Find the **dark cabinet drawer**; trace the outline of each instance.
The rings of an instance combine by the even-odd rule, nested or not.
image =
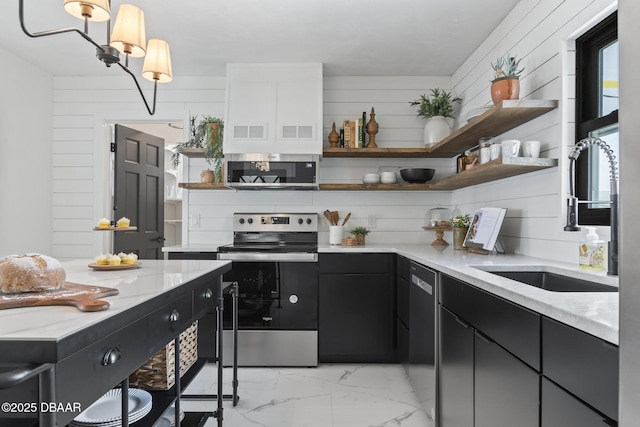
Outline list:
[[[176,337],[193,322],[192,303],[192,291],[179,297],[172,302],[151,313],[147,318],[149,323],[149,341],[153,343],[164,343],[159,348],[165,345]],[[154,352],[159,350],[155,348]]]
[[[569,426],[592,427],[604,427],[608,425],[604,420],[603,416],[598,413],[544,377],[542,379],[541,422],[541,427],[565,427]]]
[[[217,296],[217,291],[219,288],[218,283],[214,282],[209,283],[204,283],[195,288],[193,292],[193,308],[195,317],[199,317],[205,313],[209,312],[214,307]]]
[[[357,254],[346,253],[336,254],[325,254],[321,253],[319,256],[319,270],[320,274],[337,274],[341,273],[348,274],[390,274],[393,266],[392,260],[394,255],[390,254],[375,253]]]
[[[463,282],[443,274],[440,281],[440,302],[455,314],[466,321],[536,370],[540,372],[540,315],[522,307],[502,299]]]
[[[143,318],[131,325],[94,343],[85,349],[61,361],[56,367],[56,402],[81,402],[82,408],[86,408],[101,396],[108,387],[114,387],[149,358],[155,351],[150,345],[149,337],[147,333],[148,327],[147,318]],[[64,425],[79,414],[63,412],[56,414],[58,425]],[[113,354],[113,363],[105,364],[104,360],[108,353]]]
[[[173,260],[217,260],[217,252],[168,252],[168,259]]]
[[[612,419],[617,421],[618,403],[618,370],[619,366],[618,353],[618,347],[598,338],[548,318],[542,318],[542,340],[543,374],[550,379]]]

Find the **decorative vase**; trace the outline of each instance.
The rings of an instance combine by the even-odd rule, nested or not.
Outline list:
[[[378,147],[375,141],[375,136],[378,132],[379,126],[375,119],[375,115],[374,108],[372,107],[369,121],[366,125],[366,130],[369,137],[369,141],[366,148],[376,148]]]
[[[433,116],[428,119],[424,129],[424,143],[427,147],[435,144],[439,142],[443,139],[450,135],[451,131],[449,124],[444,116]]]
[[[337,133],[336,128],[335,122],[333,122],[332,129],[329,135],[328,136],[328,142],[329,140],[330,147],[334,148],[338,147],[339,138],[339,134]]]
[[[453,248],[456,250],[465,250],[468,248],[463,245],[468,229],[469,228],[455,227],[453,229]]]
[[[354,236],[358,245],[365,245],[365,235],[359,234]]]
[[[201,182],[210,184],[214,182],[215,180],[214,171],[208,169],[201,171]]]
[[[503,77],[493,81],[491,87],[491,98],[495,106],[503,100],[515,100],[519,99],[519,88],[520,90],[519,79],[516,77]]]

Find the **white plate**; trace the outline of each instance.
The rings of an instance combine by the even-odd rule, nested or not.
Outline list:
[[[105,394],[74,419],[72,423],[76,425],[110,427],[121,424],[122,417],[121,394],[121,389],[113,389]],[[140,419],[150,412],[152,405],[152,399],[151,394],[143,390],[134,388],[129,390],[129,422],[134,422]]]

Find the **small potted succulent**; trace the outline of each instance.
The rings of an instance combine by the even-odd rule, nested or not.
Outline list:
[[[450,224],[453,229],[453,239],[454,249],[458,250],[462,250],[467,249],[464,245],[464,241],[470,225],[471,221],[471,214],[460,214],[450,219]]]
[[[349,234],[353,236],[356,240],[359,246],[360,245],[364,245],[365,243],[365,236],[369,234],[370,230],[363,226],[356,226],[349,231]]]
[[[452,117],[453,111],[453,102],[461,102],[461,99],[455,96],[450,92],[436,88],[431,90],[429,98],[426,94],[421,95],[419,99],[410,102],[411,107],[417,107],[417,116],[428,119],[424,131],[424,141],[426,147],[434,144],[447,137],[451,132],[451,128],[446,118]]]
[[[188,141],[177,144],[174,148],[174,152],[171,158],[171,162],[174,168],[177,168],[180,162],[180,149],[204,148],[204,157],[206,161],[214,166],[214,177],[215,182],[223,182],[223,174],[222,170],[223,164],[223,139],[224,123],[221,119],[210,116],[204,116],[202,120],[195,126],[195,117],[191,118],[190,129],[191,137]]]
[[[491,94],[494,105],[504,100],[513,99],[519,99],[519,78],[525,67],[519,68],[521,60],[514,55],[508,54],[497,58],[496,62],[491,64],[494,74],[494,79],[491,86]]]

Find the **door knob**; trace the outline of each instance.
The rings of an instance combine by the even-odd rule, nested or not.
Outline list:
[[[159,243],[163,243],[166,239],[162,236],[157,237],[156,239],[152,239],[153,242],[154,240],[158,242]]]

